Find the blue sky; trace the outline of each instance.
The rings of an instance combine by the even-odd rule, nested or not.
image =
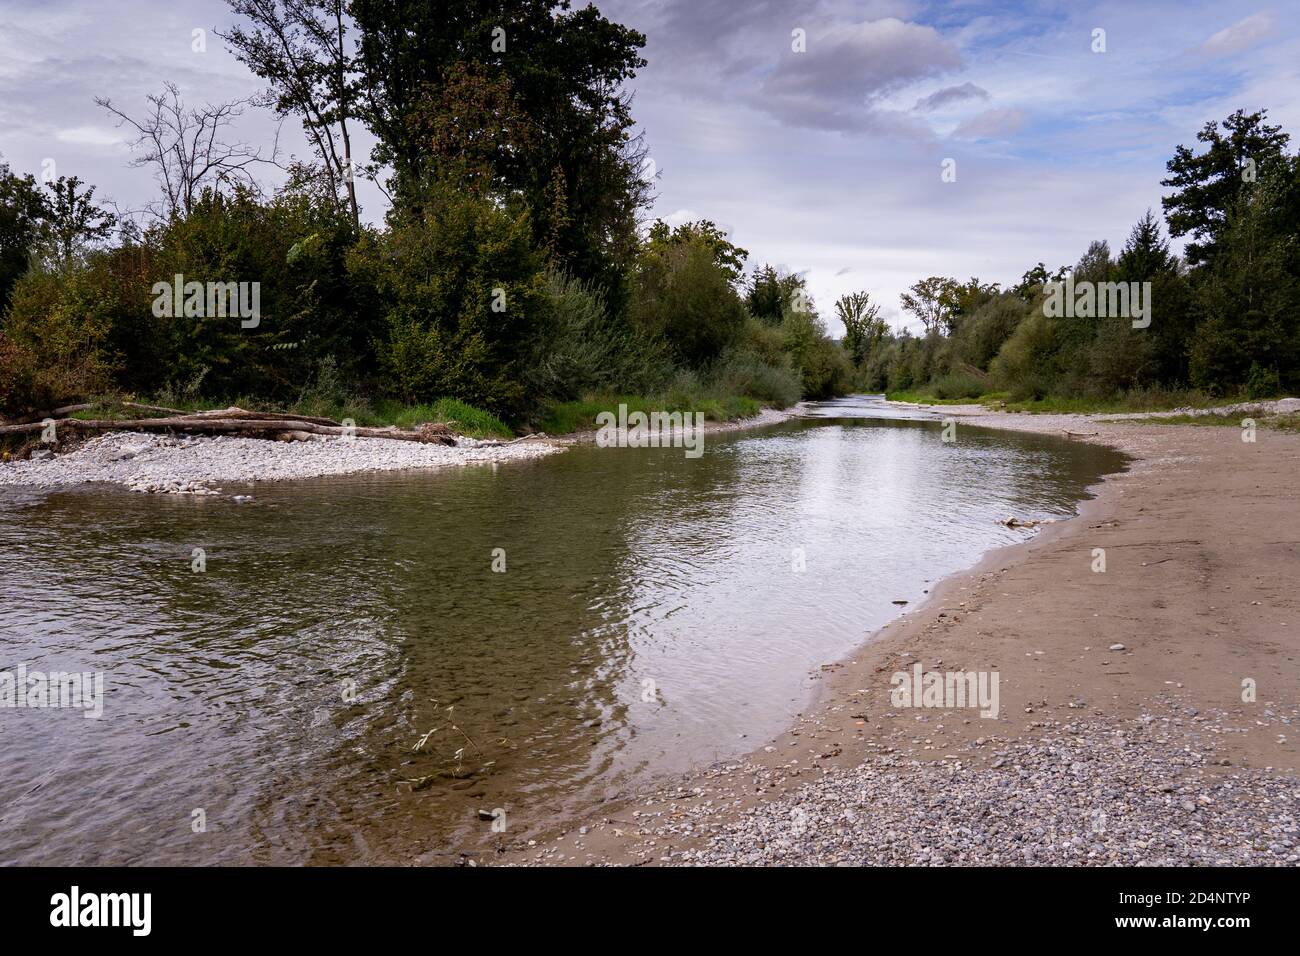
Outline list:
[[[907,0],[606,0],[601,11],[648,34],[647,67],[635,81],[635,110],[657,170],[655,213],[673,222],[710,217],[751,253],[751,265],[767,261],[804,273],[824,316],[842,292],[865,288],[882,303],[884,316],[901,325],[897,295],[916,279],[935,273],[1009,283],[1040,258],[1050,266],[1074,262],[1092,238],[1107,238],[1116,249],[1147,207],[1158,209],[1165,163],[1177,143],[1192,144],[1200,125],[1237,109],[1269,109],[1271,120],[1300,135],[1300,38],[1294,9],[1280,3],[926,3]],[[222,0],[41,0],[6,0],[0,15],[0,157],[17,170],[39,174],[44,160],[99,186],[99,195],[134,209],[153,197],[149,172],[130,167],[126,136],[91,100],[105,94],[130,112],[169,79],[193,102],[243,97],[261,88],[210,31],[232,23]],[[275,125],[265,113],[243,117],[239,131],[249,140],[270,140]],[[282,131],[286,151],[307,155],[300,132],[291,120]],[[361,194],[368,218],[382,219],[383,199],[370,187]],[[956,182],[940,178],[944,159],[956,161]],[[193,30],[206,29],[206,51],[193,50]],[[1105,52],[1093,52],[1095,29],[1105,30]],[[804,53],[791,49],[795,29],[806,37]]]

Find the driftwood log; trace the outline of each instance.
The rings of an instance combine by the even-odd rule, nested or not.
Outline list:
[[[300,416],[245,412],[239,409],[227,409],[218,411],[156,418],[112,420],[97,420],[65,418],[18,424],[0,425],[0,435],[40,433],[52,422],[56,434],[63,429],[74,432],[96,432],[128,430],[185,432],[207,434],[236,434],[271,437],[293,432],[321,435],[381,438],[447,445],[456,445],[453,431],[444,423],[429,423],[411,431],[394,428],[346,427],[338,423],[321,424],[330,421]]]

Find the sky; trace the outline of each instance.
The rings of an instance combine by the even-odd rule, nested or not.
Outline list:
[[[750,267],[768,263],[803,274],[832,335],[843,333],[833,314],[833,300],[847,291],[869,291],[892,326],[918,328],[899,307],[899,294],[920,278],[934,274],[1012,284],[1034,263],[1073,264],[1093,239],[1106,239],[1116,252],[1146,208],[1159,212],[1165,164],[1178,144],[1194,145],[1199,128],[1238,109],[1267,109],[1271,120],[1300,137],[1300,32],[1294,5],[1220,2],[920,2],[916,0],[605,0],[596,4],[606,16],[646,33],[645,66],[632,83],[634,115],[649,147],[655,193],[652,215],[676,224],[706,217],[750,252]],[[224,0],[0,0],[0,159],[19,172],[77,175],[123,209],[138,209],[156,196],[151,172],[131,166],[130,137],[92,98],[105,95],[128,113],[142,112],[146,95],[171,80],[192,104],[248,97],[264,88],[214,35],[234,22]],[[267,110],[251,109],[238,119],[237,133],[245,141],[270,144],[278,126]],[[278,130],[282,155],[309,156],[300,128],[291,118]],[[362,183],[364,217],[381,222],[386,206],[378,189]]]

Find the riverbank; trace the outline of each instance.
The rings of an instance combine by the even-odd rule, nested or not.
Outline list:
[[[135,491],[203,495],[220,493],[220,485],[330,477],[369,472],[438,468],[533,459],[560,452],[568,444],[595,440],[595,431],[503,442],[458,436],[454,446],[371,438],[341,439],[318,437],[303,441],[285,442],[227,436],[170,435],[123,430],[91,438],[65,454],[36,453],[32,459],[0,462],[0,486],[52,488],[93,482],[115,484]],[[756,416],[736,421],[705,423],[705,433],[720,433],[780,423],[796,415],[801,405],[787,410],[761,409]]]
[[[1194,428],[1118,420],[1116,415],[1012,415],[970,406],[943,406],[942,413],[966,425],[1070,435],[1115,447],[1133,457],[1131,468],[1104,481],[1074,519],[1047,526],[1031,540],[992,553],[970,571],[944,581],[928,601],[871,636],[855,654],[822,667],[823,691],[787,733],[744,757],[699,770],[653,791],[629,794],[556,831],[502,840],[498,861],[510,864],[842,864],[1295,865],[1300,801],[1295,734],[1300,667],[1300,602],[1294,584],[1300,569],[1300,435],[1261,429],[1246,443],[1239,423]],[[928,671],[997,673],[1000,698],[997,718],[983,718],[975,708],[894,708],[892,676],[918,664]]]

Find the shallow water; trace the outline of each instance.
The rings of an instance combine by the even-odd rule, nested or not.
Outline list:
[[[938,419],[859,397],[813,408],[808,418],[761,430],[707,438],[704,457],[688,460],[680,449],[574,449],[532,462],[256,486],[253,501],[139,494],[93,486],[40,494],[0,488],[0,670],[101,671],[106,681],[104,716],[90,721],[74,710],[0,709],[0,863],[441,863],[492,836],[476,809],[504,808],[509,835],[519,835],[657,774],[745,752],[781,731],[808,701],[817,667],[844,655],[900,610],[893,600],[919,601],[937,579],[974,564],[985,551],[1026,537],[995,522],[1006,515],[1043,518],[1071,515],[1088,485],[1123,466],[1119,455],[1087,444],[958,426],[956,442],[944,443]],[[206,572],[190,570],[195,547],[206,550]],[[505,573],[491,570],[496,548],[505,549]]]

